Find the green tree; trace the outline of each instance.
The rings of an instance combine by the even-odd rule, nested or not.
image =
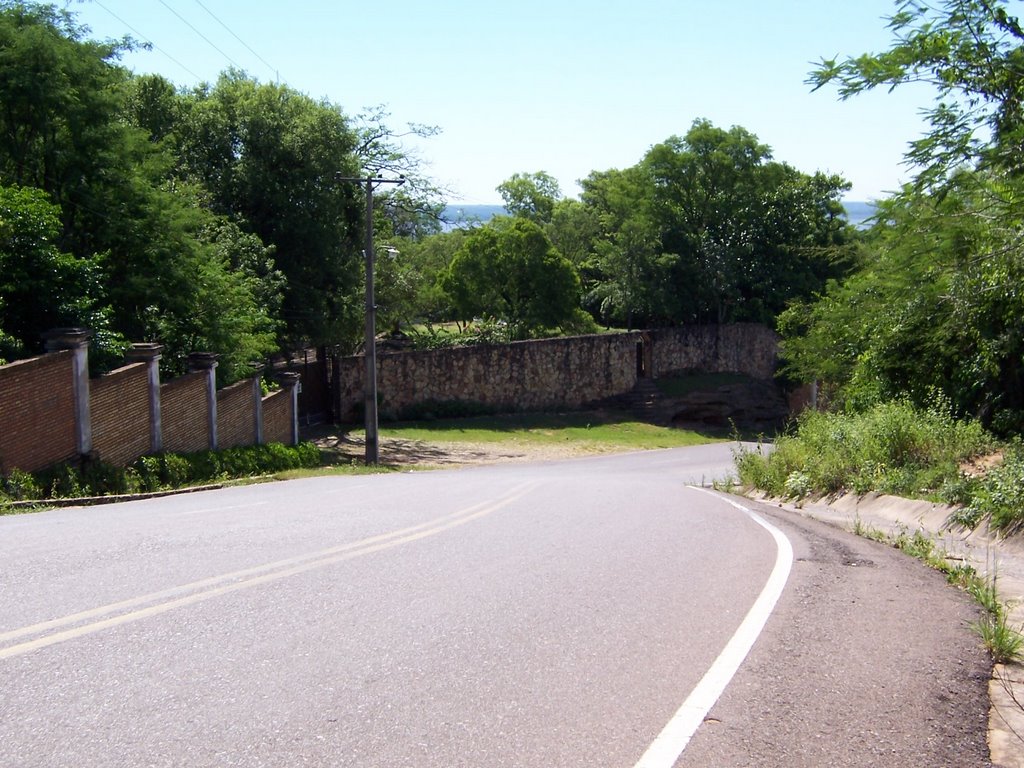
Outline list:
[[[550,329],[571,324],[577,320],[580,287],[578,276],[570,263],[555,250],[539,225],[524,218],[498,218],[468,234],[442,279],[442,284],[459,319],[464,322],[476,317],[491,317],[509,324],[512,339],[520,339]]]
[[[507,211],[514,216],[526,218],[537,223],[546,223],[551,221],[556,203],[563,197],[556,179],[542,170],[529,174],[517,173],[500,184],[497,189],[503,200]]]
[[[225,382],[242,375],[248,360],[270,353],[273,321],[251,294],[256,288],[240,259],[234,263],[212,237],[219,219],[204,206],[206,191],[174,178],[173,132],[167,128],[178,104],[157,79],[148,78],[135,89],[131,74],[112,62],[125,43],[100,44],[87,40],[71,15],[46,6],[10,2],[0,5],[0,163],[0,184],[10,188],[42,190],[32,199],[20,193],[7,200],[13,208],[31,211],[31,220],[43,222],[34,252],[25,239],[8,253],[20,263],[49,263],[50,292],[38,285],[38,295],[51,296],[56,316],[73,314],[94,330],[94,350],[111,350],[119,339],[160,341],[167,346],[163,362],[171,373],[196,343],[227,354],[219,372]],[[18,332],[25,342],[47,329],[53,319],[36,311],[28,325],[46,325]],[[4,305],[25,319],[24,302],[7,297]],[[53,214],[61,218],[55,234],[51,225]],[[245,364],[233,356],[241,349],[247,357]],[[141,128],[143,115],[151,117],[148,130]]]
[[[1024,166],[1024,118],[1024,33],[1017,18],[1009,14],[1007,0],[943,0],[935,3],[899,1],[887,24],[894,40],[889,50],[840,60],[823,58],[808,80],[816,89],[831,84],[837,85],[842,100],[883,85],[889,90],[917,82],[935,88],[935,103],[927,112],[931,130],[911,144],[907,157],[917,168],[916,186],[928,190],[944,185],[961,169],[1003,168],[1018,174]]]
[[[585,307],[604,322],[656,325],[686,323],[752,321],[770,323],[794,299],[805,298],[822,289],[828,279],[848,272],[853,231],[846,221],[839,197],[848,186],[839,176],[806,175],[785,164],[771,161],[770,149],[744,128],[719,129],[706,120],[697,120],[684,137],[675,136],[655,146],[632,168],[593,173],[582,181],[582,202],[594,212],[598,233],[590,245],[590,259],[582,270],[587,288]]]
[[[376,232],[383,238],[404,238],[416,240],[441,232],[446,197],[450,191],[440,186],[427,174],[427,165],[417,150],[408,147],[405,140],[409,138],[428,139],[440,134],[440,127],[408,122],[403,129],[395,129],[389,123],[390,115],[382,105],[360,112],[352,122],[357,139],[354,151],[364,176],[401,178],[405,181],[400,187],[381,189],[375,197]]]
[[[564,198],[555,203],[550,221],[545,224],[545,230],[556,249],[571,262],[582,275],[592,257],[595,244],[601,233],[600,220],[596,209],[579,200]]]
[[[95,303],[102,268],[98,259],[81,259],[60,251],[55,244],[59,237],[61,228],[59,211],[42,191],[32,188],[0,186],[0,335],[0,357],[11,358],[26,354],[34,354],[42,350],[42,333],[55,327],[84,326],[94,329],[102,348],[101,353],[119,350],[120,338],[109,333],[109,310]]]
[[[447,320],[451,315],[450,302],[441,285],[442,278],[470,232],[461,228],[419,238],[405,238],[397,241],[397,255],[381,252],[377,261],[378,315],[382,325],[398,331],[402,324],[409,325],[420,322],[433,323]]]
[[[852,235],[842,218],[839,196],[849,186],[837,176],[807,176],[784,164],[771,161],[771,150],[744,128],[720,129],[705,120],[697,120],[684,137],[673,137],[651,149],[642,162],[652,188],[651,216],[661,226],[663,251],[679,255],[675,270],[674,288],[683,299],[679,319],[686,323],[698,320],[771,322],[789,301],[822,287],[826,278],[843,273],[842,247]]]
[[[283,304],[284,342],[290,345],[352,342],[358,335],[363,310],[360,304],[363,224],[360,186],[337,181],[339,176],[359,177],[361,171],[355,153],[357,136],[339,107],[326,102],[318,102],[283,85],[261,84],[234,70],[221,76],[215,86],[197,88],[189,97],[178,132],[183,176],[198,181],[209,192],[211,210],[234,220],[274,249],[276,266],[286,278]]]
[[[939,195],[910,190],[879,205],[883,222],[875,227],[863,268],[842,283],[832,283],[819,302],[791,309],[780,324],[788,370],[801,380],[824,379],[839,402],[856,410],[900,395],[924,407],[940,392],[959,414],[975,416],[1003,432],[1019,430],[1024,423],[1024,306],[1017,287],[1024,278],[1021,220],[991,217],[993,198],[1007,191],[980,172],[963,172]]]
[[[672,323],[676,304],[671,282],[671,273],[665,270],[674,262],[674,256],[662,254],[660,229],[651,217],[652,189],[648,176],[639,165],[628,169],[594,172],[581,182],[583,189],[582,200],[596,225],[596,232],[591,238],[588,257],[581,270],[585,286],[584,305],[592,315],[607,325],[655,325]]]
[[[783,325],[789,368],[806,379],[823,376],[843,402],[855,407],[901,394],[921,403],[939,391],[963,414],[973,414],[1002,433],[1024,430],[1024,312],[1018,288],[1024,275],[1024,183],[1020,171],[1024,122],[1021,110],[1021,74],[1024,70],[1024,34],[1004,1],[948,0],[937,4],[901,2],[888,22],[894,39],[890,50],[840,61],[824,59],[809,80],[817,87],[836,83],[843,99],[879,86],[896,88],[912,82],[931,84],[937,91],[927,133],[912,143],[906,157],[916,170],[915,181],[882,205],[863,268],[845,284],[833,284],[820,302],[793,310]]]

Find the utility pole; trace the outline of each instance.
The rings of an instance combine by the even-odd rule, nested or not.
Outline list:
[[[370,175],[366,177],[337,177],[338,181],[365,184],[366,199],[365,248],[365,348],[364,352],[366,368],[364,394],[365,428],[365,465],[376,465],[379,461],[378,415],[377,400],[377,375],[375,333],[375,324],[376,309],[374,287],[373,202],[373,191],[376,185],[389,184],[400,185],[405,182],[404,176],[394,179],[386,179]]]

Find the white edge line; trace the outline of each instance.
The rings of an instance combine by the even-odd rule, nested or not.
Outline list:
[[[685,749],[693,735],[731,680],[748,654],[767,621],[786,585],[793,561],[793,548],[787,537],[777,528],[749,509],[729,499],[701,488],[689,486],[694,489],[715,496],[743,512],[772,535],[777,545],[776,563],[764,587],[737,630],[700,681],[633,768],[671,768]]]

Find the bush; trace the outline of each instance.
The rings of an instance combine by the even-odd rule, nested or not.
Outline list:
[[[989,450],[994,442],[978,423],[954,420],[940,401],[928,410],[918,409],[903,400],[878,404],[861,414],[809,412],[799,419],[794,433],[779,438],[772,453],[766,457],[751,453],[738,457],[737,464],[741,482],[778,496],[795,496],[813,493],[823,495],[846,491],[862,494],[871,491],[913,497],[940,497],[940,489],[948,494],[960,477],[959,467],[962,462]]]
[[[5,478],[0,478],[0,487],[4,495],[15,501],[39,499],[44,495],[42,487],[32,474],[15,469]]]
[[[1002,464],[989,470],[983,479],[977,483],[971,500],[953,522],[971,528],[987,517],[991,527],[1004,534],[1020,532],[1024,527],[1024,446],[1018,441],[1006,453]]]
[[[34,474],[15,470],[5,477],[0,477],[0,498],[12,501],[51,498],[69,498],[143,492],[177,488],[221,479],[246,477],[298,468],[313,468],[320,465],[320,452],[314,444],[306,442],[296,446],[288,446],[278,443],[188,454],[159,454],[140,457],[131,466],[122,468],[96,460],[86,460],[80,469],[70,464],[62,464]]]

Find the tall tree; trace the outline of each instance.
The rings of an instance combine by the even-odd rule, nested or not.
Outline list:
[[[840,60],[823,58],[808,80],[816,89],[834,83],[842,100],[883,85],[890,90],[911,83],[922,83],[935,88],[936,102],[927,112],[931,130],[911,144],[907,158],[918,168],[914,184],[925,190],[935,189],[953,178],[958,170],[1001,168],[1017,174],[1024,169],[1024,34],[1018,18],[1009,14],[1007,0],[943,0],[937,3],[901,0],[888,20],[893,42],[889,50]]]
[[[96,298],[102,272],[99,259],[81,259],[60,251],[56,245],[61,229],[59,208],[51,203],[44,191],[29,187],[0,187],[0,323],[0,357],[11,358],[24,354],[34,354],[42,349],[42,332],[61,326],[85,326],[100,334],[109,334],[109,308],[98,306]],[[100,341],[114,342],[102,346],[116,348],[118,339],[105,339],[101,336]]]
[[[7,202],[43,222],[58,214],[61,224],[55,237],[43,226],[35,242],[23,236],[7,256],[23,264],[49,262],[60,267],[53,275],[53,291],[65,296],[76,293],[61,275],[87,274],[91,277],[75,305],[93,307],[91,318],[78,315],[95,328],[94,348],[107,349],[120,337],[165,342],[164,365],[170,369],[198,344],[229,353],[218,372],[225,382],[243,374],[247,361],[271,352],[274,326],[265,308],[256,305],[246,273],[220,254],[208,235],[217,218],[201,205],[205,193],[190,184],[174,183],[168,172],[175,166],[168,143],[133,124],[132,76],[113,62],[122,44],[98,44],[86,39],[69,14],[29,3],[3,2],[0,11],[0,185],[21,191]],[[151,103],[168,104],[166,94],[153,89]],[[25,340],[47,329],[21,333]],[[235,359],[234,352],[244,350],[246,362]],[[26,188],[38,190],[42,196],[27,196]],[[13,312],[21,302],[4,301]],[[229,323],[220,312],[233,312]],[[37,314],[34,323],[50,321]]]
[[[229,71],[212,87],[192,91],[179,129],[180,157],[186,177],[197,180],[210,192],[212,209],[239,222],[275,250],[275,263],[286,279],[283,307],[285,343],[345,343],[357,337],[362,309],[359,301],[363,224],[360,186],[339,181],[339,176],[359,177],[361,170],[354,152],[358,138],[340,108],[326,102],[318,102],[284,85],[260,84],[239,72]]]
[[[512,215],[526,218],[537,223],[546,223],[551,221],[556,203],[563,197],[556,179],[543,170],[529,174],[517,173],[500,184],[497,189],[503,200],[507,211]]]
[[[524,218],[498,218],[468,234],[443,278],[442,284],[460,320],[467,321],[474,317],[487,316],[509,323],[512,339],[522,339],[541,331],[571,324],[576,319],[579,302],[579,279],[571,264],[555,250],[539,225]]]
[[[808,175],[771,160],[770,149],[744,128],[722,129],[698,119],[684,137],[674,136],[651,148],[640,163],[632,168],[593,173],[583,181],[583,202],[597,212],[600,233],[592,248],[595,276],[588,283],[588,309],[607,321],[650,324],[751,321],[772,322],[790,301],[820,291],[827,279],[848,271],[848,245],[853,236],[838,198],[848,185],[840,178],[821,174]]]
[[[588,290],[584,300],[586,308],[605,324],[622,324],[629,328],[639,324],[669,324],[675,319],[678,302],[672,287],[672,271],[678,257],[664,252],[660,228],[652,217],[652,187],[649,177],[640,166],[623,171],[594,172],[582,182],[584,204],[595,213],[599,234],[592,242],[590,259],[584,272]]]
[[[1002,433],[1024,430],[1024,312],[1018,287],[1024,275],[1024,189],[1022,87],[1024,80],[1024,31],[1003,0],[947,0],[937,3],[901,2],[888,23],[894,37],[890,50],[842,60],[823,60],[809,79],[817,88],[836,83],[842,99],[881,86],[896,88],[912,82],[932,84],[936,94],[928,131],[911,144],[906,157],[916,171],[915,180],[882,206],[872,238],[873,251],[863,270],[844,285],[833,285],[820,303],[795,311],[784,326],[789,365],[806,378],[825,376],[846,403],[859,404],[902,394],[920,402],[940,391],[962,414],[976,415]]]
[[[429,176],[427,164],[416,149],[408,146],[407,139],[428,139],[441,134],[439,126],[409,123],[402,129],[393,128],[389,122],[390,115],[384,106],[377,106],[358,113],[352,122],[357,139],[354,151],[364,175],[403,179],[404,183],[397,189],[382,189],[375,199],[376,230],[384,237],[398,237],[416,239],[441,232],[445,199],[450,191],[439,185]]]
[[[684,137],[673,137],[651,149],[642,162],[653,188],[652,215],[661,226],[663,251],[678,254],[676,290],[688,298],[682,310],[683,321],[704,319],[719,323],[742,320],[770,322],[790,300],[822,286],[826,277],[842,273],[841,248],[851,235],[841,218],[839,196],[848,186],[841,178],[819,175],[809,177],[784,164],[771,161],[771,150],[744,128],[720,129],[706,120],[697,120]]]

